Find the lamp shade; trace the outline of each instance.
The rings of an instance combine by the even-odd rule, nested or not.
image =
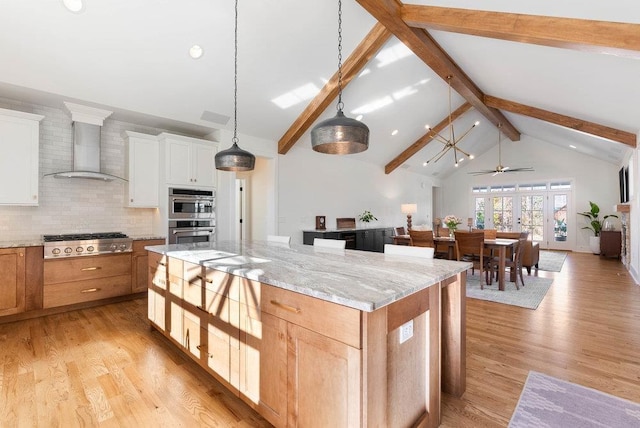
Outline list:
[[[341,109],[338,111],[335,117],[322,121],[312,129],[311,134],[312,150],[327,154],[349,154],[358,153],[367,150],[369,139],[369,129],[365,124],[359,121],[345,116]]]
[[[413,214],[417,212],[417,204],[402,204],[401,207],[401,212],[404,214]]]
[[[216,169],[226,171],[250,171],[254,169],[255,163],[255,156],[249,152],[242,149],[235,143],[228,149],[218,152],[215,156],[215,165]]]

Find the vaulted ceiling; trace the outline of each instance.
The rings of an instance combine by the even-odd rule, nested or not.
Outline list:
[[[428,137],[425,124],[439,130],[448,139],[448,76],[452,76],[452,110],[462,112],[453,124],[458,137],[477,121],[481,122],[458,145],[465,151],[479,156],[497,143],[499,122],[504,134],[503,149],[526,135],[619,164],[635,141],[640,125],[637,103],[640,98],[640,4],[633,0],[613,0],[608,2],[476,0],[414,0],[410,5],[390,0],[343,0],[343,64],[345,113],[352,118],[360,115],[372,132],[368,151],[348,156],[383,167],[388,174],[401,167],[426,176],[445,177],[455,170],[452,150],[438,161],[422,165],[441,151],[443,144]],[[233,1],[112,0],[108,2],[87,0],[81,13],[69,13],[59,0],[24,0],[0,5],[0,51],[5,59],[0,71],[0,96],[59,106],[64,99],[116,110],[116,118],[203,135],[216,128],[231,129],[233,110]],[[277,141],[280,154],[310,146],[309,131],[315,122],[335,115],[337,52],[337,1],[291,0],[239,1],[238,128],[241,133]],[[191,60],[187,51],[195,43],[205,48],[203,58]],[[471,171],[473,159],[460,164]]]

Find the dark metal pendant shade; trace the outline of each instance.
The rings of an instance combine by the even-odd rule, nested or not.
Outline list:
[[[367,150],[369,142],[369,128],[363,123],[357,120],[346,117],[341,109],[338,111],[335,117],[322,121],[312,129],[311,134],[312,150],[327,154],[350,154],[362,152]]]
[[[242,149],[234,142],[230,148],[219,152],[215,155],[215,166],[217,170],[230,171],[250,171],[254,169],[255,163],[255,156],[249,152]]]

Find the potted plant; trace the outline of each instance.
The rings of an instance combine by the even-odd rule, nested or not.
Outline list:
[[[607,218],[612,217],[617,218],[617,215],[605,215],[601,220],[599,217],[600,209],[598,205],[590,201],[589,200],[590,207],[590,211],[577,213],[589,219],[589,225],[581,228],[590,230],[595,234],[590,239],[589,243],[591,251],[595,254],[600,254],[600,232],[602,229],[603,223]]]
[[[378,220],[369,210],[365,210],[362,214],[359,215],[359,220],[366,224],[367,224],[373,221],[377,221]]]

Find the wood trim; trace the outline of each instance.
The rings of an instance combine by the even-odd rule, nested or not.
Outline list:
[[[25,270],[25,311],[29,311],[41,309],[43,308],[43,285],[44,271],[43,250],[43,246],[36,246],[34,247],[27,247],[25,250],[26,265]]]
[[[442,310],[442,333],[441,337],[442,343],[441,365],[442,391],[461,398],[466,389],[466,271],[442,282],[441,306]]]
[[[493,96],[485,95],[485,103],[489,106],[538,119],[582,132],[597,136],[613,141],[622,143],[632,148],[636,148],[636,135],[631,133],[591,122],[525,105],[512,101],[498,98]]]
[[[309,104],[280,139],[278,143],[278,154],[285,154],[294,146],[299,139],[320,116],[333,101],[339,93],[338,82],[338,73],[336,72]],[[381,24],[377,22],[372,29],[346,60],[342,63],[342,83],[344,89],[386,42],[392,34]]]
[[[432,29],[518,42],[631,57],[640,59],[640,25],[638,24],[531,15],[416,5],[403,5],[401,9],[401,18],[408,25],[415,28]]]
[[[433,139],[433,135],[442,132],[449,124],[449,118],[448,116],[431,129],[433,130],[421,137],[385,166],[385,174],[389,174],[429,144]],[[471,104],[467,102],[457,109],[451,114],[451,120],[454,121],[472,108]]]
[[[475,84],[426,31],[422,29],[411,28],[401,19],[401,12],[402,2],[391,0],[356,0],[363,7],[375,18],[384,25],[402,42],[411,50],[445,81],[451,76],[451,86],[487,119],[496,126],[501,125],[503,133],[513,141],[519,141],[520,133],[499,110],[484,105],[484,94]]]

